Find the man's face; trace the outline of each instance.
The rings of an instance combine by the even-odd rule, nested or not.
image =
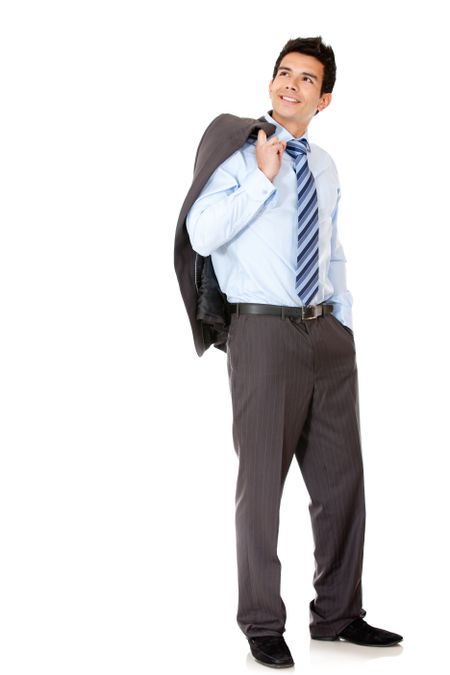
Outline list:
[[[324,67],[322,63],[314,57],[296,52],[290,52],[283,57],[275,77],[269,84],[269,93],[272,103],[272,117],[295,135],[303,134],[318,109],[322,111],[331,101],[332,93],[325,93],[320,97],[320,92],[323,79]],[[295,99],[296,103],[282,98]]]

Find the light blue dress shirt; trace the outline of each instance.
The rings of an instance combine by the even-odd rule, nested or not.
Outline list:
[[[189,211],[185,222],[193,250],[204,256],[210,255],[219,285],[229,302],[248,302],[290,306],[302,306],[302,302],[295,289],[297,246],[297,192],[293,158],[284,150],[279,174],[271,182],[257,165],[254,139],[249,140],[214,171]],[[316,144],[309,143],[308,163],[316,184],[319,218],[319,290],[310,305],[326,301],[334,304],[333,315],[352,330],[352,296],[346,285],[346,260],[337,229],[338,204],[341,194],[337,169],[330,155]],[[264,119],[276,126],[275,134],[282,142],[295,138],[267,112]],[[301,137],[309,139],[307,131]]]

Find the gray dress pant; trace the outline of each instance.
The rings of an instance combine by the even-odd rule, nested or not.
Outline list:
[[[233,423],[232,429],[234,448],[239,458],[235,502],[238,585],[239,592],[237,622],[246,637],[282,634],[285,630],[286,608],[280,594],[281,566],[277,553],[280,505],[284,484],[292,458],[295,453],[310,499],[309,508],[313,532],[315,569],[313,580],[316,597],[309,603],[311,637],[333,637],[357,617],[364,616],[361,582],[365,525],[365,506],[363,464],[361,449],[355,340],[350,330],[331,314],[308,320],[270,315],[232,313],[227,345],[227,365],[232,403]]]

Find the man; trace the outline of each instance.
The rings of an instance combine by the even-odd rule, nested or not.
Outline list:
[[[308,140],[309,121],[331,103],[336,70],[333,50],[318,38],[289,39],[277,59],[268,89],[273,109],[257,120],[221,115],[208,126],[198,147],[193,184],[180,213],[175,244],[175,266],[191,323],[199,356],[212,344],[226,352],[233,414],[233,442],[239,461],[236,491],[236,531],[239,597],[237,623],[249,641],[254,658],[265,665],[283,667],[295,664],[284,638],[286,609],[280,594],[281,565],[277,555],[280,501],[290,463],[295,454],[311,499],[309,507],[315,546],[315,599],[310,602],[310,634],[314,640],[346,640],[361,645],[387,646],[399,643],[403,636],[368,625],[363,618],[361,578],[365,527],[364,479],[360,437],[356,352],[352,324],[352,296],[346,286],[346,259],[336,230],[340,188],[336,166],[328,153]]]

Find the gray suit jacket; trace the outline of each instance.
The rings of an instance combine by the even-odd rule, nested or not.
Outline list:
[[[226,294],[221,291],[212,265],[211,256],[203,257],[192,249],[186,226],[186,216],[209,178],[218,166],[243,145],[250,136],[256,137],[260,128],[264,130],[269,138],[277,128],[263,117],[256,119],[240,117],[225,113],[214,118],[205,131],[200,141],[195,158],[193,181],[180,211],[175,235],[174,256],[174,264],[181,292],[191,325],[195,347],[199,357],[212,345],[226,352],[226,344],[230,315]]]

